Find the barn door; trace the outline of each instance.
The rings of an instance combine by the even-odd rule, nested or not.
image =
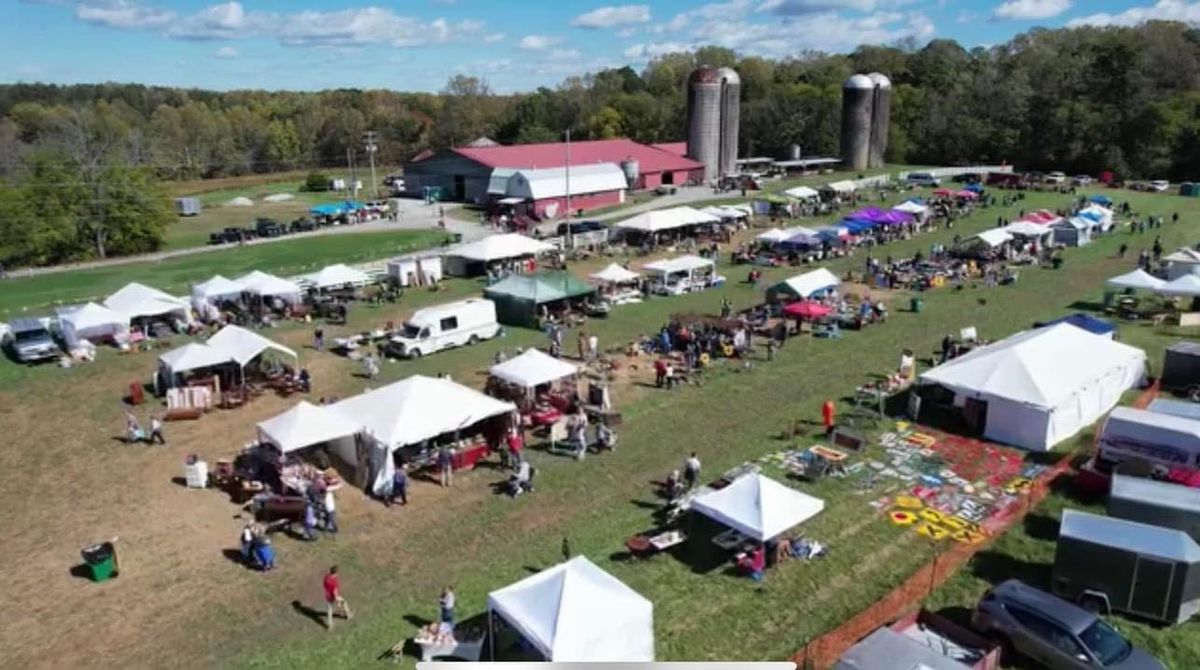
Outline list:
[[[1175,563],[1143,556],[1139,556],[1135,564],[1129,599],[1128,611],[1158,620],[1169,620],[1167,609],[1173,584]]]

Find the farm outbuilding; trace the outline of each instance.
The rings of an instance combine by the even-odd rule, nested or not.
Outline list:
[[[173,199],[176,212],[179,216],[196,216],[200,214],[202,210],[201,202],[198,198],[192,197],[181,197]]]

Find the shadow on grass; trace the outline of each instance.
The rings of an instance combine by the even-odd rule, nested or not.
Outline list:
[[[1025,533],[1034,539],[1049,542],[1056,541],[1059,533],[1059,521],[1043,514],[1029,514],[1024,518],[1023,525]]]
[[[322,628],[326,628],[325,616],[324,612],[306,605],[297,600],[293,600],[291,604],[293,609],[299,614],[307,618]]]
[[[977,577],[995,585],[1009,579],[1017,579],[1031,586],[1042,589],[1048,589],[1051,583],[1052,565],[1027,561],[993,550],[977,553],[971,562],[971,572]]]

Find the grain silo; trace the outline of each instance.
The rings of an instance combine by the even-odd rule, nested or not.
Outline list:
[[[740,77],[733,69],[725,67],[719,69],[721,88],[720,151],[718,176],[735,174],[737,170],[740,116]]]
[[[638,161],[630,155],[620,162],[620,167],[624,175],[629,188],[633,189],[637,188],[637,184],[640,176],[640,166]]]
[[[890,109],[891,85],[890,78],[880,73],[876,72],[868,75],[873,84],[873,99],[868,167],[876,168],[884,166],[888,138]]]
[[[841,150],[844,168],[855,170],[861,170],[868,167],[870,159],[870,145],[873,114],[874,83],[867,75],[855,74],[845,81],[843,88],[841,142]]]

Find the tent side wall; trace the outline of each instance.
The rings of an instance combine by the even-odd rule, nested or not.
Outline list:
[[[487,298],[495,302],[497,321],[505,325],[537,329],[538,325],[537,306],[533,301],[508,295],[485,294]]]
[[[984,436],[991,440],[1035,451],[1049,451],[1053,445],[1051,441],[1051,418],[1048,410],[1004,399],[989,399],[987,403],[987,412]]]

